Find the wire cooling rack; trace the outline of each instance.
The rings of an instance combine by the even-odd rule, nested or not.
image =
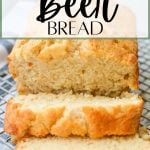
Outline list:
[[[140,88],[139,92],[143,97],[145,101],[144,106],[144,107],[141,118],[140,123],[148,129],[150,130],[150,40],[140,40],[139,43],[139,54],[138,52],[139,57],[140,75],[139,79],[140,83]],[[10,136],[6,133],[5,133],[3,128],[4,118],[5,108],[7,100],[11,97],[15,95],[16,95],[15,83],[11,77],[7,70],[7,66],[6,66],[0,70],[0,150],[12,150],[16,147],[11,143],[11,139]]]

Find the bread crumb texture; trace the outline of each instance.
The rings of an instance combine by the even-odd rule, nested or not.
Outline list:
[[[129,88],[134,90],[138,88],[138,74],[137,51],[137,44],[135,40],[18,40],[15,45],[11,53],[8,58],[9,62],[9,70],[15,79],[17,83],[17,87],[20,94],[33,93],[37,93],[42,92],[53,93],[66,92],[71,90],[75,93],[81,93],[79,92],[89,93],[95,95],[102,95],[114,97],[119,95],[124,91],[128,91]]]
[[[93,139],[72,137],[70,138],[58,138],[54,137],[40,138],[28,138],[24,139],[17,143],[17,145],[16,150],[51,150],[49,149],[54,150],[148,150],[150,146],[150,141],[140,138],[137,133],[137,135],[133,136],[121,137],[110,137],[94,140]]]

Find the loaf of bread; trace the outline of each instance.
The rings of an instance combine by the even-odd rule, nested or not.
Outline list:
[[[38,92],[55,93],[66,92],[71,90],[75,93],[79,93],[81,92],[96,95],[100,95],[114,97],[120,95],[123,91],[127,91],[130,89],[137,89],[138,87],[137,44],[135,40],[94,40],[90,39],[84,40],[55,40],[18,40],[13,48],[12,52],[8,58],[9,62],[9,71],[13,76],[17,83],[18,92],[23,94],[30,93],[40,93]]]
[[[5,120],[5,131],[18,139],[28,136],[44,137],[50,134],[61,137],[67,137],[71,135],[82,136],[82,137],[87,136],[91,138],[98,138],[106,136],[115,135],[128,135],[135,134],[137,130],[139,125],[139,121],[143,104],[143,100],[136,95],[129,94],[125,94],[124,98],[112,98],[88,95],[80,94],[76,95],[69,93],[55,95],[53,94],[48,94],[41,93],[37,94],[22,95],[17,96],[12,99],[8,101],[6,109]]]
[[[142,138],[140,138],[138,134],[134,136],[122,137],[114,137],[104,138],[96,140],[85,138],[60,138],[56,137],[38,138],[27,138],[19,142],[18,143],[16,149],[17,150],[148,150],[150,147],[150,140],[146,140]]]

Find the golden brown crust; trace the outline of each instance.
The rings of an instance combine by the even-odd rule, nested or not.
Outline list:
[[[128,135],[135,134],[137,131],[139,124],[139,120],[141,109],[139,106],[127,106],[124,108],[122,108],[119,106],[117,107],[116,107],[112,110],[111,114],[104,109],[99,107],[98,109],[93,109],[89,107],[85,107],[83,110],[86,115],[86,119],[88,123],[88,133],[90,137],[95,138],[102,137],[106,135],[115,135],[116,132],[118,136],[119,135]],[[122,110],[123,109],[126,111],[124,113]],[[97,120],[102,120],[98,122]]]
[[[56,58],[63,57],[67,56],[70,52],[74,52],[78,51],[81,58],[85,58],[92,55],[98,57],[98,58],[103,57],[107,59],[115,59],[116,61],[120,61],[120,63],[123,63],[127,65],[135,65],[137,60],[137,44],[136,40],[18,40],[15,45],[11,53],[8,58],[11,60],[17,59],[21,59],[21,58],[25,59],[29,58],[33,56],[43,61],[48,62]]]
[[[5,124],[4,128],[6,132],[7,130],[9,134],[14,135],[18,138],[26,136],[29,134],[30,135],[34,135],[38,137],[46,136],[48,133],[50,129],[50,128],[63,113],[64,108],[62,107],[54,109],[52,108],[49,110],[43,110],[43,112],[35,113],[28,109],[21,110],[21,105],[17,103],[14,103],[13,100],[9,100],[11,101],[8,101],[6,109],[7,110],[5,114]]]
[[[12,52],[9,58],[20,58],[18,57],[26,58],[32,55],[34,55],[40,59],[44,61],[48,61],[52,58],[55,58],[64,56],[73,51],[79,51],[80,54],[85,57],[87,55],[96,55],[97,57],[104,56],[109,58],[113,57],[121,60],[125,62],[123,63],[134,63],[133,56],[137,54],[137,44],[136,40],[95,40],[89,39],[91,40],[17,40]],[[63,49],[65,51],[63,55],[62,53]]]
[[[35,116],[33,114],[30,110],[25,110],[25,114],[24,111],[19,110],[20,108],[20,104],[16,103],[15,102],[12,106],[12,103],[13,99],[9,100],[11,101],[8,101],[6,108],[7,110],[5,114],[5,127],[3,128],[8,129],[9,129],[9,131],[12,135],[17,134],[19,136],[23,136],[25,133],[21,131],[26,131],[28,126],[28,123],[32,120],[33,120]],[[10,116],[9,118],[6,116]]]
[[[44,137],[50,134],[57,136],[63,137],[67,137],[71,135],[85,136],[89,136],[91,138],[99,138],[104,136],[117,135],[128,135],[135,134],[138,128],[139,120],[141,113],[143,102],[141,98],[136,104],[131,103],[124,105],[117,104],[108,108],[108,110],[106,106],[89,106],[85,104],[84,106],[80,106],[77,108],[67,106],[58,106],[45,108],[41,111],[33,111],[28,108],[23,108],[21,104],[14,101],[15,100],[10,100],[7,104],[6,112],[5,117],[5,123],[4,127],[6,132],[18,138],[16,139],[28,136]]]

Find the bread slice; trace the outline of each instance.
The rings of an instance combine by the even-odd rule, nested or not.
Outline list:
[[[138,128],[139,122],[140,117],[143,104],[143,100],[136,95],[128,94],[123,98],[112,98],[88,95],[80,94],[76,95],[69,93],[56,95],[52,94],[47,94],[42,93],[33,95],[35,94],[17,96],[8,101],[6,109],[5,120],[5,131],[19,139],[20,138],[28,136],[44,137],[50,134],[53,135],[63,137],[67,137],[71,135],[85,136],[89,136],[91,138],[99,138],[104,136],[117,135],[128,135],[135,134]]]
[[[136,136],[122,137],[112,137],[99,139],[95,140],[86,138],[60,138],[56,137],[38,138],[28,138],[23,140],[17,143],[16,150],[148,150],[150,147],[150,139],[149,141],[139,137],[138,135],[134,135]]]
[[[96,40],[89,39],[85,40],[18,40],[15,45],[14,49],[8,58],[9,62],[9,70],[15,79],[17,83],[17,87],[20,94],[44,92],[49,93],[56,93],[69,91],[71,90],[75,93],[85,92],[86,93],[96,95],[100,95],[114,97],[119,95],[124,91],[128,91],[129,88],[134,90],[138,88],[138,74],[137,51],[137,44],[135,40]]]

